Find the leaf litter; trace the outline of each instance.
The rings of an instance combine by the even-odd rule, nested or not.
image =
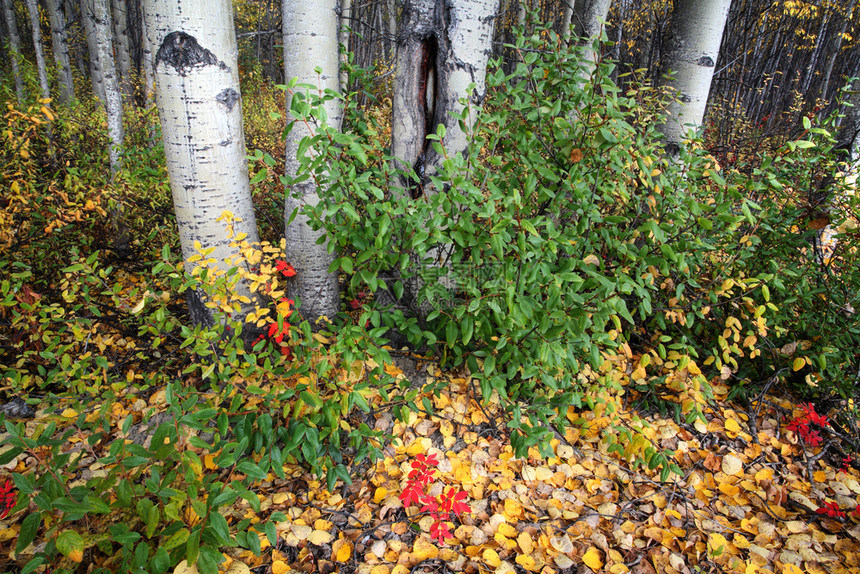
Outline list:
[[[551,441],[552,456],[544,459],[532,448],[526,457],[516,458],[503,424],[506,419],[496,395],[482,405],[469,379],[428,366],[428,381],[447,380],[447,386],[418,396],[415,403],[432,405],[432,410],[407,411],[406,420],[397,420],[380,394],[370,394],[372,426],[392,438],[381,446],[383,458],[352,467],[353,484],[338,482],[333,492],[303,467],[286,465],[284,480],[270,474],[253,484],[261,504],[259,514],[242,500],[222,510],[229,525],[247,519],[256,525],[278,510],[287,518],[276,524],[276,545],[260,529],[261,555],[242,549],[228,550],[218,570],[231,573],[352,572],[367,574],[403,574],[418,572],[660,573],[725,572],[751,573],[856,572],[860,566],[859,473],[850,463],[837,468],[825,462],[818,444],[804,446],[801,434],[812,407],[802,407],[792,427],[782,414],[794,410],[788,399],[768,396],[752,425],[745,411],[726,399],[728,388],[715,381],[716,400],[704,408],[706,420],[684,425],[656,414],[645,416],[621,408],[615,422],[634,426],[656,448],[671,451],[680,473],[661,480],[660,469],[632,468],[629,458],[607,449],[610,418],[599,404],[592,411],[569,409],[570,427]],[[441,545],[430,536],[436,520],[403,495],[415,460],[423,456],[438,461],[426,495],[461,492],[457,500],[468,505],[468,512],[441,517],[449,537]],[[163,391],[146,400],[129,395],[112,406],[112,418],[118,426],[130,414],[140,419],[144,410],[163,408]],[[79,484],[106,471],[84,446],[86,437],[76,436],[68,447],[81,458]],[[8,546],[17,538],[23,515],[0,518],[0,543]],[[77,418],[73,409],[40,413],[27,427]],[[22,453],[5,468],[23,474],[35,463]],[[220,472],[210,455],[206,455],[200,472]],[[197,568],[182,561],[172,572],[197,572]],[[185,518],[190,525],[201,519],[188,507]],[[388,366],[389,374],[404,377],[398,367]]]

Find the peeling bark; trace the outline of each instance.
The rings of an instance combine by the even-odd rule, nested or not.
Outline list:
[[[213,267],[225,271],[241,256],[239,248],[231,245],[224,223],[217,220],[226,209],[236,218],[233,228],[235,234],[245,234],[248,242],[254,244],[259,242],[252,201],[247,168],[237,64],[237,47],[230,1],[184,0],[181,4],[168,0],[146,0],[145,5],[146,27],[149,45],[157,48],[154,66],[157,105],[161,122],[168,171],[182,250],[188,272],[195,266],[189,259],[197,253],[195,241],[204,249],[212,249]],[[199,292],[188,297],[192,319],[199,324],[212,324],[213,313]],[[254,301],[241,309],[242,318],[253,309]],[[239,293],[250,296],[247,284],[239,283]]]
[[[465,110],[460,98],[466,98],[471,107],[481,105],[485,91],[486,68],[492,51],[493,24],[498,10],[498,1],[460,0],[445,2],[441,0],[414,0],[405,4],[403,21],[398,39],[392,132],[392,153],[405,166],[413,166],[417,172],[423,172],[423,180],[418,186],[404,180],[403,186],[414,198],[424,193],[429,176],[442,159],[429,144],[426,136],[437,131],[439,125],[446,127],[442,143],[448,156],[465,152],[467,145],[467,135],[461,128],[458,116]],[[474,111],[466,117],[464,127],[469,131],[475,116]],[[470,84],[476,85],[472,91],[467,91]]]

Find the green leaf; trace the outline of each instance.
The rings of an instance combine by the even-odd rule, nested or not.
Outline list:
[[[59,534],[56,540],[57,549],[66,557],[72,557],[73,553],[82,556],[84,548],[84,541],[80,534],[74,530],[65,530]],[[81,561],[78,559],[73,559],[77,562]]]
[[[33,513],[26,517],[23,521],[17,538],[17,542],[15,548],[15,552],[19,553],[32,543],[35,538],[41,523],[41,513]]]

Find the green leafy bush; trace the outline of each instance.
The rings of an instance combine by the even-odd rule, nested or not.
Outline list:
[[[377,295],[362,315],[377,336],[395,328],[414,345],[432,348],[447,364],[466,364],[487,398],[495,391],[509,404],[513,440],[519,455],[531,444],[547,448],[551,426],[563,427],[568,406],[593,405],[594,389],[587,385],[582,373],[598,373],[607,358],[625,349],[637,361],[630,379],[634,387],[675,401],[678,416],[694,418],[709,395],[708,380],[716,376],[746,380],[777,369],[770,353],[773,284],[779,289],[780,267],[762,259],[764,232],[785,233],[787,223],[758,192],[785,175],[770,162],[754,173],[724,172],[697,140],[682,150],[679,158],[666,157],[656,125],[663,103],[644,86],[621,93],[611,79],[612,65],[603,61],[594,70],[580,52],[570,49],[549,29],[540,29],[530,38],[519,36],[514,49],[520,62],[506,75],[499,62],[492,63],[482,109],[465,108],[475,119],[467,153],[448,155],[441,147],[442,132],[427,137],[445,160],[431,176],[432,191],[415,201],[395,184],[400,174],[417,181],[415,173],[397,173],[389,153],[378,145],[380,128],[358,107],[354,93],[346,95],[347,127],[342,134],[324,127],[319,94],[293,97],[293,115],[321,125],[316,135],[304,141],[305,169],[297,178],[314,177],[320,185],[321,203],[306,210],[340,253],[332,268],[346,274],[352,291],[369,290]],[[793,170],[809,169],[821,158],[785,153]],[[600,375],[604,388],[618,382]],[[789,329],[782,317],[778,330]]]

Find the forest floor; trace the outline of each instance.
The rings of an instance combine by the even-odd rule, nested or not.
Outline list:
[[[853,511],[860,500],[860,473],[847,459],[833,467],[834,455],[824,450],[836,441],[827,421],[808,407],[800,410],[783,397],[762,397],[747,410],[726,400],[727,386],[715,384],[716,401],[703,409],[708,422],[680,425],[672,418],[634,410],[634,401],[617,396],[618,416],[611,417],[605,403],[590,411],[570,409],[567,433],[552,440],[553,456],[544,460],[534,449],[527,458],[515,458],[495,400],[482,404],[476,400],[476,388],[461,374],[443,373],[433,364],[398,361],[413,384],[447,377],[447,387],[428,396],[434,412],[412,412],[406,422],[397,420],[381,399],[363,421],[394,438],[382,446],[383,459],[352,466],[353,484],[338,483],[333,492],[303,467],[286,467],[286,480],[270,476],[254,485],[262,506],[258,515],[242,500],[227,511],[228,522],[263,519],[278,510],[288,517],[277,524],[277,544],[273,547],[263,535],[261,556],[239,549],[228,551],[221,570],[232,573],[343,572],[402,574],[419,572],[666,573],[720,572],[773,573],[860,572],[860,525]],[[464,492],[469,509],[449,522],[452,536],[440,543],[429,536],[434,519],[414,504],[405,509],[402,495],[414,462],[426,456],[439,462],[428,478],[427,493],[432,498],[452,489]],[[659,469],[635,468],[606,449],[605,431],[627,421],[641,428],[653,447],[671,450],[682,472],[661,480]],[[131,396],[112,407],[118,428],[125,416],[164,410],[163,389],[145,400]],[[0,546],[15,540],[22,515],[0,520]],[[29,430],[50,420],[73,419],[78,413],[50,411],[27,423]],[[92,450],[77,480],[85,481],[100,471]],[[22,454],[6,468],[24,473],[30,461]],[[217,472],[210,455],[203,457],[206,472]],[[407,376],[400,368],[390,365],[388,373],[400,378]],[[197,572],[182,563],[173,572]]]

